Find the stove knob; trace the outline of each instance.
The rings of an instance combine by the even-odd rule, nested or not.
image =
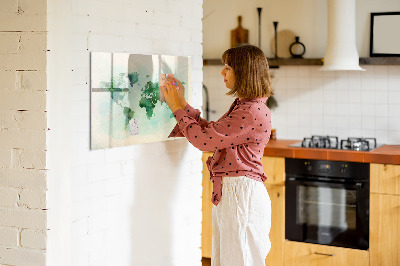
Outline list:
[[[311,171],[312,169],[311,163],[309,162],[307,162],[306,165],[306,169],[307,171]]]
[[[344,174],[345,173],[347,168],[347,164],[342,164],[340,171],[341,174]]]

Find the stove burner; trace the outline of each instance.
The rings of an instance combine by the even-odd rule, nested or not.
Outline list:
[[[376,138],[347,138],[349,139],[345,139],[341,140],[341,149],[349,150],[364,151],[368,151],[372,149],[375,149],[377,146]]]
[[[302,142],[301,147],[316,148],[325,148],[338,149],[338,137],[334,136],[320,136],[314,135],[310,138],[304,138]]]
[[[376,138],[368,138],[354,137],[350,137],[346,139],[342,139],[340,142],[340,147],[339,145],[338,136],[322,136],[314,135],[310,138],[304,138],[302,142],[296,143],[289,146],[295,147],[314,148],[337,149],[347,150],[362,151],[370,151],[378,147],[376,140]]]

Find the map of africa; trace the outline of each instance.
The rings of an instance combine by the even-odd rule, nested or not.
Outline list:
[[[159,74],[173,74],[185,85],[185,96],[190,102],[191,82],[191,57],[158,55],[147,55],[120,53],[107,53],[91,52],[91,149],[100,149],[166,140],[176,121],[166,103],[160,100]]]

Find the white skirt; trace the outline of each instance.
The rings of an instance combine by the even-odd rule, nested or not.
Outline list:
[[[265,265],[265,259],[271,247],[269,236],[271,221],[271,202],[267,191],[263,183],[244,176],[238,177],[222,177],[222,195],[221,200],[217,206],[213,205],[212,216],[213,229],[212,246],[212,266],[260,266]]]

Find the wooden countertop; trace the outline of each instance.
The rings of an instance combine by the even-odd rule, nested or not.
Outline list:
[[[368,152],[362,151],[340,150],[310,148],[290,147],[289,145],[302,141],[300,140],[270,140],[264,151],[264,156],[271,156],[291,158],[311,159],[322,160],[347,161],[356,162],[374,163],[395,164],[400,164],[400,145],[384,145],[378,148]]]

